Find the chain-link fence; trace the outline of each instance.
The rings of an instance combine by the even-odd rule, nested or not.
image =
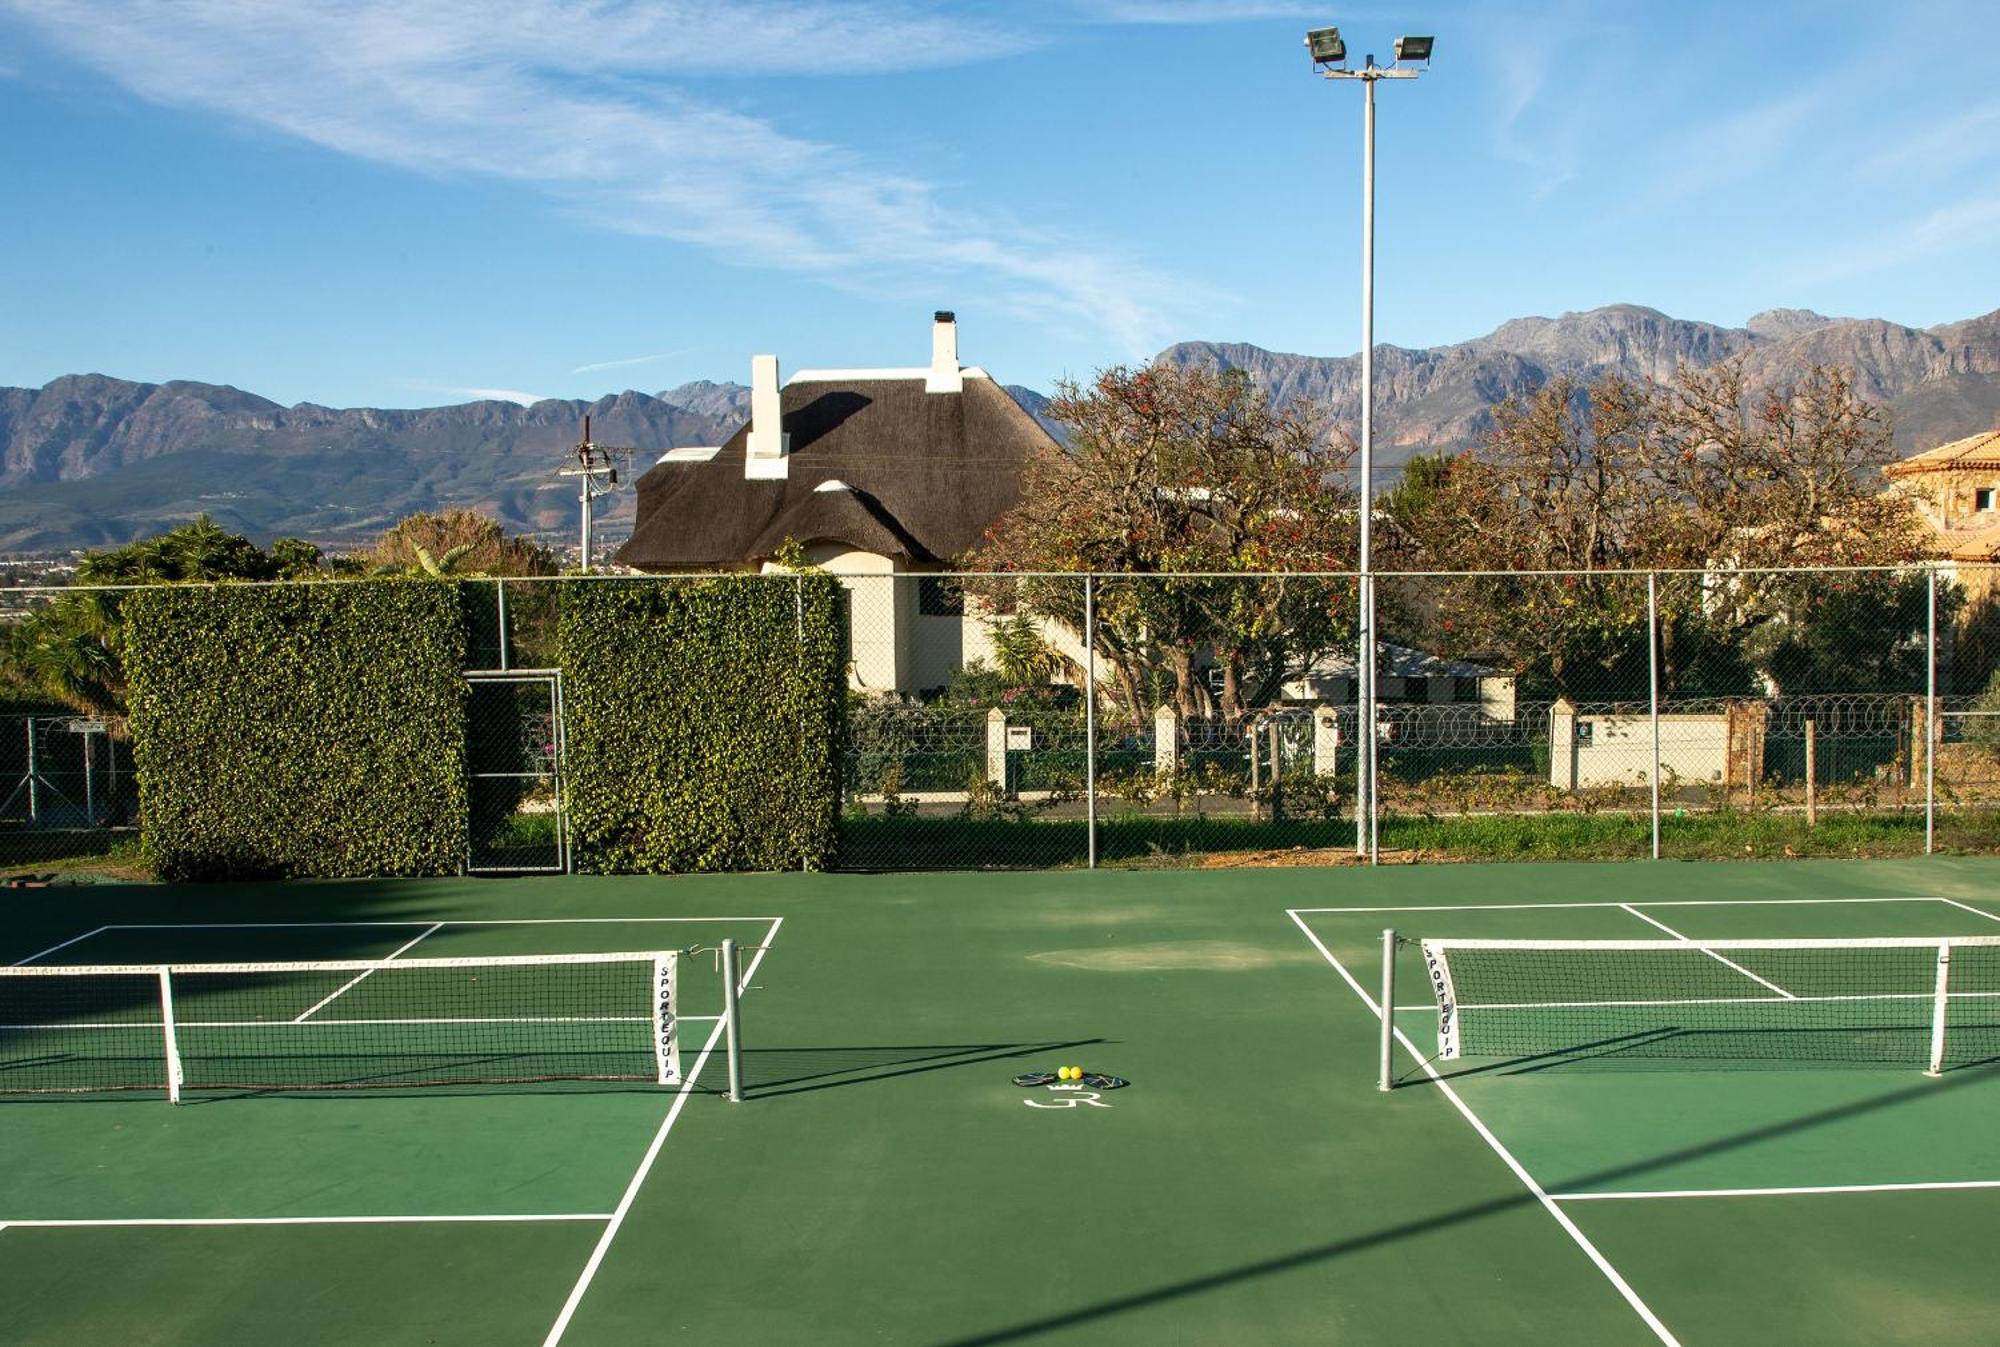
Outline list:
[[[1356,575],[958,575],[893,572],[845,574],[848,704],[842,751],[839,864],[853,869],[1314,863],[1380,858],[1876,855],[1991,848],[2000,841],[2000,568],[1539,574],[1377,574],[1373,643],[1363,646],[1362,587]],[[562,698],[553,637],[563,586],[594,579],[469,581],[468,719],[469,871],[566,869]],[[139,789],[121,716],[47,707],[0,719],[0,865],[109,850],[133,839]],[[58,685],[23,659],[65,656],[116,619],[116,592],[14,590],[0,603],[17,684]],[[116,661],[71,675],[77,706],[118,706]],[[635,715],[630,734],[660,733]]]
[[[138,811],[138,786],[132,763],[130,739],[124,719],[54,713],[0,715],[0,866],[15,867],[103,854],[135,836]]]
[[[1373,658],[1361,658],[1360,588],[1356,576],[849,576],[854,658],[843,863],[868,868],[1141,863],[1230,864],[1365,858],[1878,855],[2000,842],[1990,811],[2000,792],[2000,631],[1986,574],[1926,569],[1376,576]]]

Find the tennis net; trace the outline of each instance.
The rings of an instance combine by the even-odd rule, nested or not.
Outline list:
[[[2000,1059],[2000,937],[1758,940],[1425,940],[1420,943],[1438,1012],[1438,1058],[1485,1057],[1560,1059],[1651,1057],[1908,1065],[1931,1072]]]
[[[673,951],[500,957],[151,965],[0,966],[0,1092],[166,1091],[173,1100],[189,1089],[319,1090],[587,1080],[680,1083],[675,1007],[677,955]]]

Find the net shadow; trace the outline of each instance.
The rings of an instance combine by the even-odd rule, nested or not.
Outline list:
[[[744,1097],[766,1098],[869,1083],[985,1063],[1007,1061],[1107,1043],[1102,1037],[1061,1040],[956,1044],[747,1048],[742,1052]],[[717,1094],[727,1087],[719,1061],[711,1061],[695,1088]]]

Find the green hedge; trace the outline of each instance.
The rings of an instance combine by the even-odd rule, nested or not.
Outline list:
[[[467,812],[464,715],[467,620],[457,584],[395,580],[329,585],[157,587],[136,591],[126,599],[126,665],[143,834],[149,857],[164,879],[455,873],[465,857]]]
[[[579,867],[602,872],[668,873],[725,870],[825,868],[835,856],[839,802],[839,754],[845,706],[845,607],[839,583],[826,575],[808,574],[787,578],[727,577],[689,581],[599,581],[563,587],[555,640],[562,676],[571,846]]]

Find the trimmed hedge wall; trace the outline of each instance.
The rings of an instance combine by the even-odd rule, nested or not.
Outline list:
[[[464,703],[467,620],[457,584],[431,581],[389,580],[325,585],[154,587],[136,591],[125,600],[127,674],[144,846],[163,879],[456,873],[465,858],[467,806]]]
[[[845,594],[833,577],[808,573],[790,577],[728,577],[687,581],[594,581],[563,586],[556,641],[563,682],[569,822],[578,867],[603,872],[669,873],[724,870],[825,868],[835,855],[839,801],[839,754],[845,707]]]

